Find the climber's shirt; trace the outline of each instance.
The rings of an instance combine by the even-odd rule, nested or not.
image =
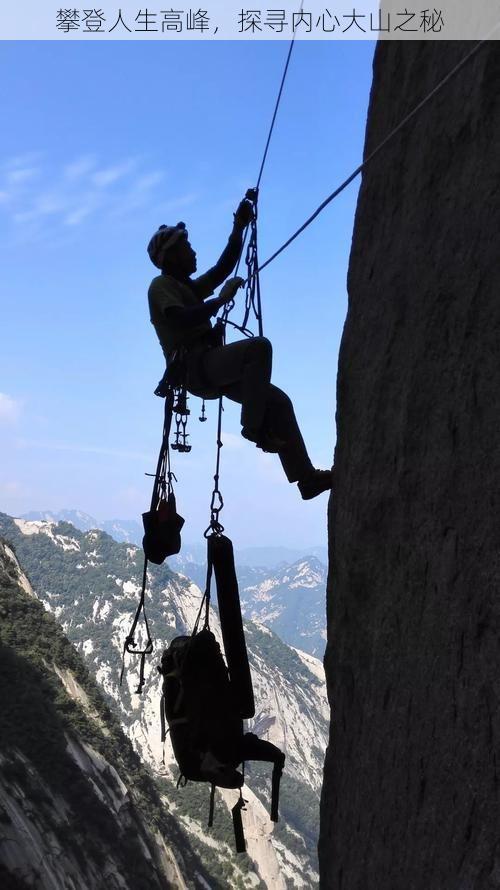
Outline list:
[[[188,309],[200,306],[228,276],[236,264],[241,251],[243,230],[235,227],[228,240],[226,247],[215,265],[206,272],[195,279],[188,278],[181,280],[164,273],[154,278],[148,290],[148,297],[151,321],[154,326],[166,360],[173,351],[182,347],[192,347],[210,341],[210,333],[213,329],[210,320],[187,327],[174,315],[166,316],[165,311],[172,308]]]
[[[213,289],[203,276],[194,280],[181,281],[167,274],[162,274],[153,279],[149,288],[148,295],[150,318],[156,332],[166,360],[172,352],[181,347],[188,347],[201,342],[210,334],[212,327],[210,320],[189,328],[176,322],[175,315],[166,317],[165,311],[174,308],[193,308],[200,305],[203,300],[213,294]]]

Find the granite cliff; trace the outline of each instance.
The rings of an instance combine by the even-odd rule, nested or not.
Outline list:
[[[330,573],[326,670],[333,715],[322,798],[320,850],[321,887],[330,890],[488,890],[500,887],[500,815],[498,778],[500,673],[499,542],[500,516],[500,307],[499,294],[500,54],[498,42],[489,42],[365,171],[359,196],[348,278],[349,304],[339,360],[335,494],[330,505]],[[405,43],[385,42],[377,47],[365,147],[367,155],[472,47],[461,42]]]

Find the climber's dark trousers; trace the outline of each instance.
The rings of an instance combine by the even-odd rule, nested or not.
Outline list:
[[[284,440],[287,444],[278,453],[288,481],[293,482],[304,479],[313,468],[297,423],[292,403],[285,393],[271,383],[272,357],[272,347],[270,341],[263,337],[256,337],[203,351],[198,360],[198,370],[203,379],[197,380],[198,374],[190,369],[188,387],[197,395],[203,395],[203,384],[217,391],[242,405],[241,418],[242,426],[252,430],[259,430],[263,427],[277,438]]]

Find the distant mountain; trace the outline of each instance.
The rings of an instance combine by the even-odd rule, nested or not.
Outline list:
[[[322,546],[315,546],[300,548],[270,547],[259,547],[245,548],[237,550],[235,556],[236,562],[242,566],[254,567],[277,568],[284,564],[288,565],[306,557],[313,556],[320,560],[325,566],[328,561],[328,552],[326,547]]]
[[[46,890],[96,890],[102,886],[123,890],[163,890],[215,886],[203,859],[193,851],[187,834],[165,805],[158,787],[139,759],[73,645],[69,643],[55,619],[36,598],[11,546],[0,538],[0,676],[2,711],[0,730],[0,884],[7,890],[27,890],[28,886]]]
[[[290,645],[297,647],[319,658],[323,658],[326,642],[326,592],[327,570],[324,564],[314,557],[308,557],[284,568],[267,577],[248,584],[242,578],[240,592],[244,617],[264,624],[271,629]]]
[[[40,520],[54,522],[69,522],[83,532],[98,529],[106,532],[118,542],[132,543],[142,547],[143,529],[142,524],[139,520],[127,519],[98,520],[88,514],[78,510],[63,510],[61,511],[33,511],[23,514],[20,518],[32,521]],[[309,556],[314,556],[326,565],[328,560],[327,548],[323,546],[315,546],[300,548],[262,546],[235,550],[235,559],[238,566],[272,569],[287,565]],[[206,556],[206,547],[203,543],[183,543],[181,554],[181,562],[203,563]]]
[[[141,546],[143,534],[142,525],[136,520],[126,520],[114,519],[101,521],[86,513],[78,510],[62,510],[60,511],[33,511],[23,514],[21,518],[30,521],[68,522],[81,531],[85,532],[95,529],[104,531],[119,542],[132,543]]]
[[[201,600],[200,590],[189,580],[173,573],[167,565],[150,568],[147,604],[148,620],[156,642],[154,658],[148,662],[144,695],[141,701],[133,695],[137,682],[137,663],[132,664],[121,689],[118,682],[123,644],[136,604],[143,564],[142,551],[130,545],[117,543],[101,531],[80,532],[68,523],[15,520],[0,513],[0,533],[12,541],[27,570],[36,593],[61,624],[89,665],[142,758],[149,763],[163,786],[166,804],[187,832],[194,850],[205,856],[212,875],[226,874],[225,884],[210,883],[210,887],[248,887],[239,871],[244,866],[255,885],[256,874],[271,890],[284,890],[294,884],[305,888],[317,886],[316,848],[319,819],[319,797],[329,714],[322,665],[316,658],[289,647],[262,623],[248,622],[245,626],[258,713],[248,727],[283,748],[288,755],[281,793],[281,820],[274,829],[269,821],[269,767],[247,763],[245,797],[248,801],[245,822],[249,854],[244,863],[233,855],[230,818],[225,801],[232,805],[231,792],[225,792],[216,809],[222,811],[218,826],[206,833],[207,796],[205,787],[189,784],[186,789],[175,789],[178,772],[168,743],[165,750],[166,765],[162,767],[158,720],[159,681],[155,666],[164,646],[174,635],[191,631]],[[216,612],[211,619],[212,630],[221,638]]]
[[[281,566],[278,571],[241,565],[237,562],[237,575],[243,614],[247,618],[266,625],[287,643],[321,659],[324,653],[326,641],[326,593],[327,567],[315,556],[308,556],[288,565]],[[188,577],[203,589],[205,583],[206,565],[187,560],[181,554],[168,560],[170,566]]]
[[[69,522],[80,530],[85,532],[95,528],[101,528],[96,519],[83,511],[75,510],[62,510],[57,512],[51,511],[31,511],[20,517],[26,520],[31,521],[65,522]]]
[[[256,547],[235,550],[235,560],[244,616],[259,621],[273,630],[287,643],[319,658],[323,657],[326,640],[326,548],[316,547],[304,552],[282,547]],[[32,511],[21,517],[27,521],[69,522],[76,528],[84,532],[97,529],[104,531],[116,541],[142,546],[143,528],[134,520],[107,520],[100,523],[90,515],[78,510],[64,510],[56,513]],[[206,546],[203,542],[184,546],[179,554],[168,559],[168,565],[173,571],[182,573],[203,590],[206,577]]]

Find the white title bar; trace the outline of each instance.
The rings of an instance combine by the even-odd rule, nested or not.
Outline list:
[[[325,3],[301,1],[282,4],[279,8],[252,3],[250,8],[223,0],[204,0],[203,5],[186,6],[181,3],[169,8],[162,0],[154,0],[148,5],[141,5],[139,0],[102,0],[102,6],[92,9],[78,5],[64,6],[45,0],[24,0],[23,5],[5,4],[0,20],[0,40],[17,40],[99,41],[106,40],[244,40],[248,41],[289,39],[308,40],[465,40],[500,39],[500,0],[436,0],[437,6],[428,5],[422,0],[384,0],[380,4],[366,0],[337,0]]]

